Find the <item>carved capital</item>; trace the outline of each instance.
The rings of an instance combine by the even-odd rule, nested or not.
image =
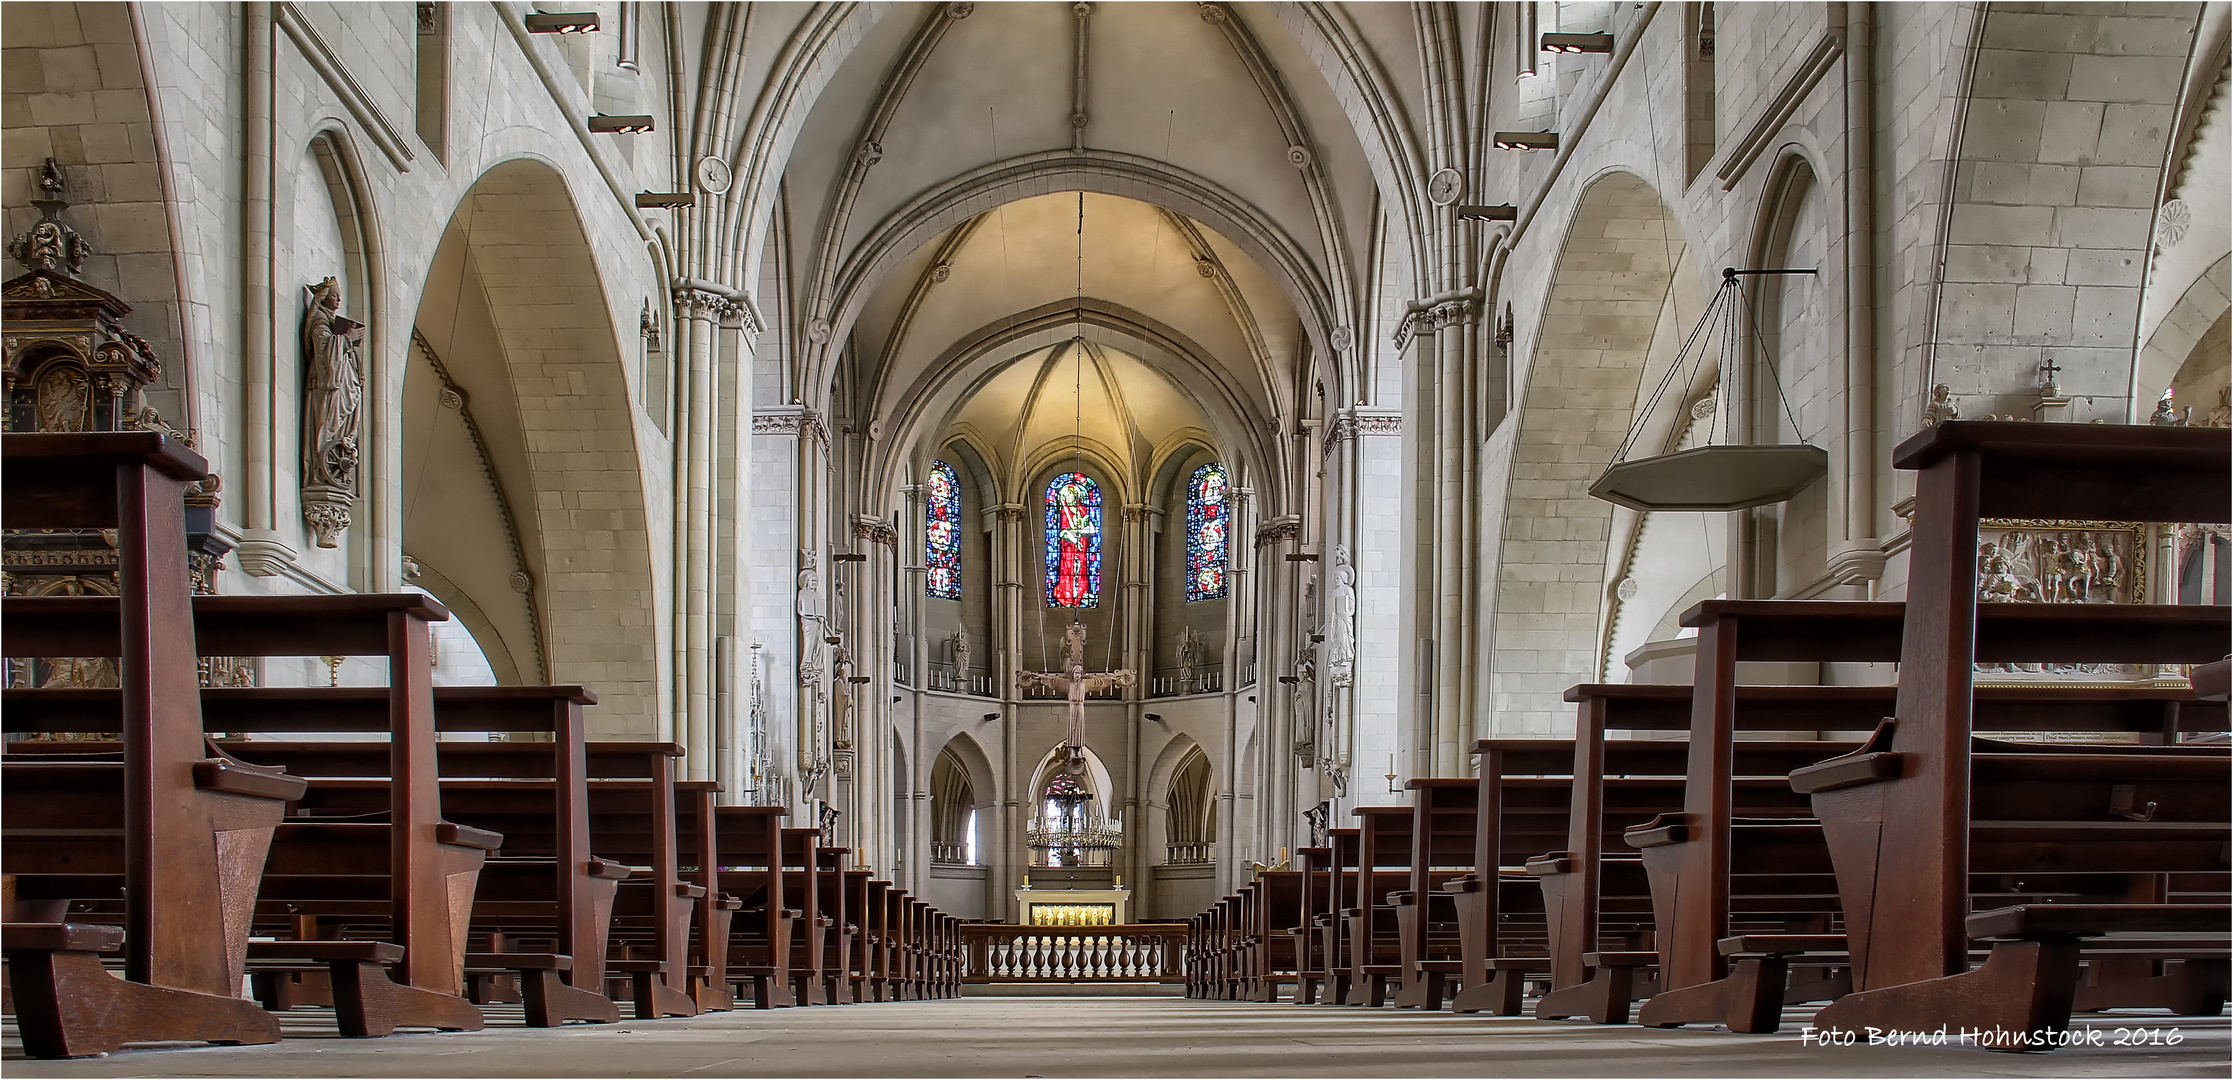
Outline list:
[[[1271,521],[1258,528],[1254,538],[1254,547],[1260,549],[1277,543],[1299,539],[1301,520],[1300,515],[1286,515]]]
[[[851,525],[854,538],[867,541],[888,547],[896,547],[897,533],[893,526],[883,518],[869,515],[856,515]]]

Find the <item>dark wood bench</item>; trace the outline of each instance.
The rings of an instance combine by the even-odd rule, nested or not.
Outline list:
[[[100,1054],[137,1041],[273,1042],[281,1035],[276,1018],[239,997],[252,886],[294,781],[245,769],[211,756],[203,745],[183,503],[186,486],[209,475],[205,460],[156,432],[0,435],[0,513],[9,528],[114,528],[119,597],[80,606],[107,625],[95,647],[69,652],[40,633],[41,619],[26,617],[24,604],[71,602],[10,597],[0,607],[0,639],[8,656],[116,656],[120,698],[102,730],[121,734],[122,752],[99,786],[113,791],[76,822],[110,821],[117,857],[104,879],[121,884],[123,933],[64,922],[62,908],[73,896],[24,892],[22,870],[55,871],[48,837],[31,835],[39,822],[14,762],[6,765],[6,833],[0,844],[11,884],[4,946],[24,1053],[42,1059]],[[125,978],[105,972],[100,955],[120,950]],[[223,931],[209,932],[213,913]]]
[[[386,701],[379,718],[395,780],[385,807],[373,819],[283,824],[275,831],[259,895],[267,901],[295,890],[324,900],[326,879],[384,880],[383,936],[404,950],[392,976],[381,963],[359,960],[355,946],[333,946],[337,1021],[347,1036],[372,1036],[411,1026],[473,1031],[483,1025],[480,1011],[463,997],[463,912],[452,909],[451,895],[470,894],[487,854],[502,838],[443,820],[436,762],[428,623],[449,618],[442,606],[421,594],[356,594],[332,596],[195,596],[191,601],[193,640],[203,654],[230,656],[377,656],[386,658],[393,683],[377,691]],[[111,598],[37,598],[11,603],[8,633],[34,635],[61,655],[116,655],[117,601]],[[285,959],[326,964],[321,942],[293,942]],[[325,694],[342,701],[338,687],[298,690],[297,704]],[[30,691],[10,691],[10,700],[31,702]],[[268,945],[258,953],[277,959]]]
[[[469,934],[484,947],[465,956],[472,998],[485,1000],[494,977],[510,978],[531,1026],[552,1026],[572,1019],[607,1023],[620,1017],[602,987],[614,885],[628,874],[626,866],[591,855],[586,779],[592,760],[610,772],[615,755],[585,742],[582,709],[596,700],[584,687],[440,687],[434,691],[436,726],[441,732],[481,736],[475,741],[441,741],[436,752],[445,820],[504,837],[502,845],[483,865],[476,885]],[[209,725],[231,731],[320,736],[375,730],[386,708],[386,692],[376,688],[263,688],[206,690]],[[388,744],[321,739],[301,743],[267,738],[226,743],[241,755],[282,764],[321,778],[300,811],[308,818],[331,818],[373,813],[393,801]],[[321,910],[327,923],[358,915],[384,898],[378,879],[367,879],[364,894],[353,901],[335,894],[333,881],[296,883],[308,896],[275,889],[266,906],[286,905],[290,912]],[[300,976],[279,962],[289,944],[268,945],[258,990],[275,1006]],[[531,950],[510,947],[522,929],[548,946]],[[488,734],[526,737],[526,741],[486,742]],[[284,927],[288,915],[276,912],[266,917]],[[330,963],[358,962],[340,955]]]
[[[804,912],[786,906],[786,871],[783,850],[785,808],[758,806],[719,806],[714,808],[714,865],[718,867],[718,893],[734,898],[739,905],[733,914],[722,976],[732,984],[747,985],[755,1007],[762,1009],[798,1004],[792,988],[793,924],[804,918]]]
[[[1459,926],[1463,917],[1487,922],[1490,936],[1500,930],[1506,905],[1482,896],[1478,883],[1495,877],[1482,875],[1477,830],[1483,780],[1475,778],[1417,778],[1406,784],[1413,797],[1407,863],[1409,879],[1404,889],[1390,896],[1395,916],[1401,984],[1392,1002],[1398,1007],[1441,1008],[1448,986],[1465,984],[1466,977],[1487,981],[1486,965],[1465,964],[1465,939],[1481,937],[1479,924],[1469,934]],[[1491,905],[1500,912],[1496,917],[1485,914]]]
[[[1821,1010],[1815,1026],[1902,1028],[1954,1027],[2053,1034],[2067,1025],[2082,952],[2065,943],[2147,922],[2163,904],[2090,905],[2062,914],[2052,940],[2018,936],[1974,971],[1969,967],[1973,876],[2005,853],[2052,857],[2057,872],[2177,873],[2183,857],[2226,828],[2227,817],[2189,821],[2148,812],[2145,803],[2176,804],[2141,792],[2142,777],[2095,787],[2099,801],[2063,802],[2060,814],[2007,821],[1980,816],[2024,770],[2077,770],[2061,782],[2083,786],[2114,778],[2129,760],[2098,749],[2043,764],[1991,759],[2019,756],[1973,749],[1976,662],[1999,660],[2053,663],[2208,664],[2224,656],[2230,621],[2225,607],[1980,604],[1976,565],[1981,518],[2225,523],[2233,464],[2225,432],[2206,429],[1952,421],[1927,429],[1899,446],[1893,464],[1918,473],[1896,719],[1863,754],[1793,779],[1812,794],[1830,839],[1847,917],[1855,992]],[[1990,616],[2013,608],[2029,640],[1994,644]],[[2029,914],[1981,927],[1994,934],[2021,931],[2032,925]],[[2162,747],[2147,754],[2183,761],[2180,747]],[[2215,902],[2214,919],[2222,931],[2227,909]],[[2212,874],[2223,870],[2223,839]]]

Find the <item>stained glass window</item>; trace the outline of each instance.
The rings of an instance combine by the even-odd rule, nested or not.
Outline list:
[[[1191,602],[1225,597],[1227,593],[1227,567],[1231,520],[1228,479],[1223,465],[1213,462],[1196,469],[1189,484],[1187,519],[1187,571],[1186,600]]]
[[[940,460],[933,462],[926,487],[924,558],[926,569],[926,592],[929,597],[959,600],[961,596],[960,565],[961,523],[961,501],[957,474],[950,464]]]
[[[1045,556],[1046,594],[1049,607],[1096,607],[1100,587],[1102,496],[1097,483],[1081,473],[1071,472],[1053,478],[1045,495]]]

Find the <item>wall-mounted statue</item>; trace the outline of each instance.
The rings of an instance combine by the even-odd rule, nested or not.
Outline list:
[[[970,674],[971,646],[966,627],[958,626],[949,640],[951,663],[956,686],[965,688]]]
[[[1331,687],[1352,686],[1354,675],[1357,600],[1356,591],[1356,574],[1347,546],[1336,544],[1333,550],[1332,582],[1328,594],[1328,611],[1324,626],[1326,670]]]
[[[365,337],[365,325],[340,315],[341,291],[337,279],[330,277],[309,288],[303,340],[307,368],[304,383],[302,501],[304,517],[321,549],[338,547],[336,537],[349,526],[358,488],[360,418],[363,394],[363,378],[360,350]]]

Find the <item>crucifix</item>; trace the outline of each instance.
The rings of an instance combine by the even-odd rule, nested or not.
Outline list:
[[[2044,389],[2050,393],[2058,392],[2057,376],[2062,369],[2050,356],[2040,367],[2044,377]]]
[[[1081,772],[1083,767],[1084,705],[1087,693],[1134,685],[1135,673],[1130,670],[1088,673],[1084,670],[1086,630],[1080,622],[1074,621],[1066,630],[1066,668],[1060,672],[1041,672],[1023,671],[1018,673],[1019,691],[1039,687],[1064,691],[1069,706],[1066,765],[1069,772]]]

